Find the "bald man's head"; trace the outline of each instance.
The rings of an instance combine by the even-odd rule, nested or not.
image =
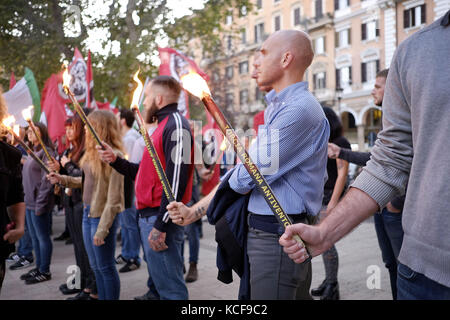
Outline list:
[[[264,42],[260,50],[260,54],[255,60],[254,64],[258,85],[278,87],[277,83],[281,82],[286,83],[297,82],[302,80],[304,72],[311,64],[314,56],[312,48],[311,40],[308,35],[304,32],[296,30],[283,30],[274,33]]]

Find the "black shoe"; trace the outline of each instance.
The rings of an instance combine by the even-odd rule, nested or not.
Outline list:
[[[33,259],[31,258],[20,257],[20,259],[9,267],[10,270],[16,270],[26,268],[31,266],[32,264],[33,266]]]
[[[45,273],[41,273],[39,270],[38,273],[33,277],[31,277],[25,280],[25,284],[30,285],[28,284],[33,284],[42,282],[46,281],[51,280],[51,276],[50,272]]]
[[[83,290],[81,290],[78,294],[73,297],[70,297],[65,300],[91,300],[90,293],[88,293]]]
[[[198,278],[197,264],[192,262],[191,261],[188,273],[185,279],[185,281],[189,283],[190,282],[195,282]]]
[[[340,299],[339,288],[338,284],[336,281],[335,283],[327,284],[324,291],[322,297],[321,295],[321,300],[338,300]]]
[[[56,237],[52,240],[57,241],[64,241],[70,238],[70,235],[67,233],[63,232],[62,234],[57,237]]]
[[[322,296],[323,293],[327,284],[325,279],[317,288],[311,290],[311,295],[314,296]]]
[[[149,290],[148,292],[141,296],[135,297],[134,300],[161,300],[157,297]]]
[[[120,269],[119,270],[120,273],[123,273],[132,271],[136,270],[140,267],[140,263],[135,259],[129,259],[124,266]]]
[[[69,289],[67,285],[68,284],[62,284],[61,286],[60,284],[59,290],[65,295],[69,295],[78,293],[82,290],[80,289],[75,289],[77,288]]]
[[[15,252],[11,253],[5,261],[8,263],[14,263],[20,260],[20,256]]]
[[[120,264],[127,263],[127,261],[120,253],[119,257],[118,255],[115,260],[116,264]]]
[[[22,280],[28,280],[26,279],[31,278],[33,277],[39,272],[38,269],[39,268],[35,268],[26,273],[21,275],[20,278]]]

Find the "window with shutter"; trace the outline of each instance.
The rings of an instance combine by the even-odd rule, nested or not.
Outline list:
[[[336,69],[336,88],[341,88],[340,81],[340,69]]]
[[[367,76],[366,63],[361,63],[361,82],[364,83],[367,81]]]
[[[363,23],[361,26],[361,40],[364,40],[362,41],[366,40],[367,36],[366,37],[367,24]]]
[[[422,4],[424,5],[421,5],[421,24],[426,24],[426,4]]]

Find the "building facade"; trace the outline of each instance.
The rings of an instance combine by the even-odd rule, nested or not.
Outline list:
[[[255,53],[266,38],[275,31],[286,29],[296,29],[306,31],[312,39],[315,56],[312,64],[305,74],[305,81],[308,81],[310,90],[323,105],[331,106],[341,116],[346,136],[357,150],[367,150],[372,145],[376,136],[381,127],[381,109],[373,104],[373,100],[370,94],[374,85],[376,73],[382,69],[388,68],[398,44],[412,34],[441,17],[450,9],[450,1],[445,0],[255,0],[253,11],[241,10],[231,10],[224,24],[231,31],[222,33],[223,49],[216,59],[202,62],[202,66],[206,68],[211,77],[211,86],[219,104],[233,116],[234,125],[238,128],[251,128],[254,115],[265,108],[263,97],[251,75]]]

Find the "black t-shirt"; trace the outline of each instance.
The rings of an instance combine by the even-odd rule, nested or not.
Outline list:
[[[0,140],[0,261],[6,258],[14,249],[14,244],[10,244],[2,239],[6,231],[6,227],[10,220],[7,211],[7,207],[24,201],[24,195],[22,183],[21,166],[20,160],[22,156],[20,151]]]
[[[336,161],[337,160],[328,158],[327,165],[328,180],[326,181],[324,189],[332,191],[334,188],[337,178],[337,166]],[[332,141],[329,141],[337,145],[342,148],[351,149],[351,146],[349,142],[345,137],[342,136],[337,138]]]

